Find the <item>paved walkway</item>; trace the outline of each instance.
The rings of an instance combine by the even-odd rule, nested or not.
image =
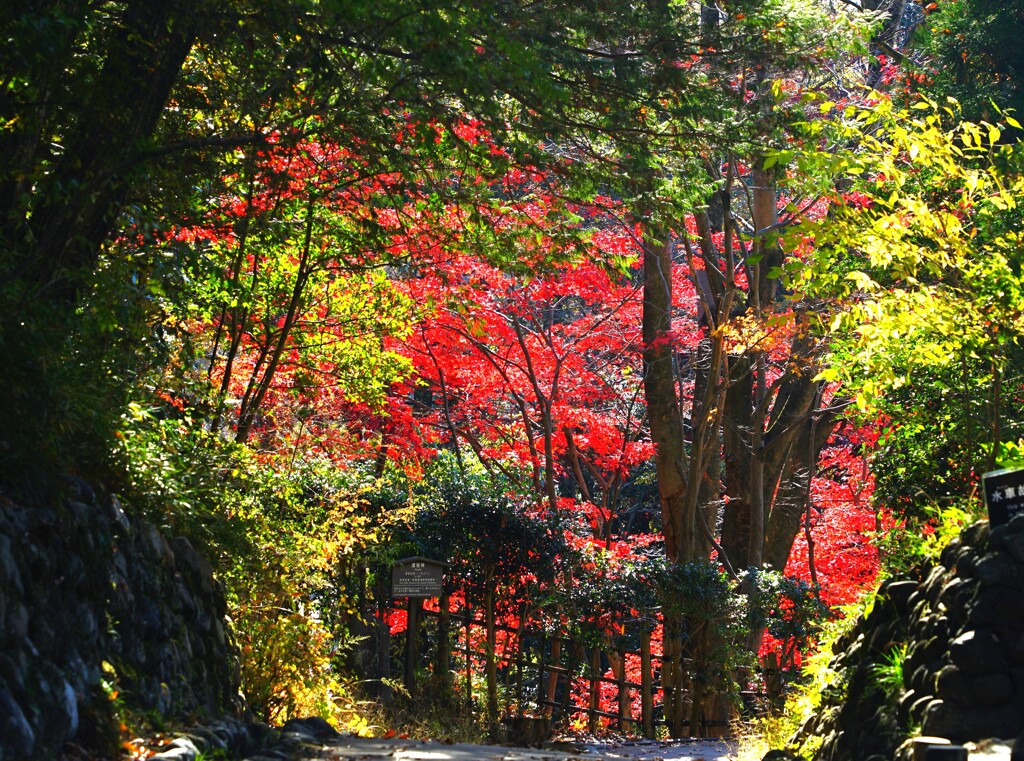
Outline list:
[[[635,759],[647,761],[730,761],[735,757],[736,743],[719,739],[690,739],[663,742],[655,741],[644,741],[626,742],[619,744],[605,744],[584,748],[587,753],[583,758],[622,759]]]
[[[291,761],[374,761],[378,759],[392,761],[617,761],[629,759],[641,761],[730,761],[734,746],[722,740],[688,740],[668,742],[645,741],[581,746],[579,753],[569,753],[555,750],[462,744],[446,744],[434,742],[396,739],[372,739],[352,737],[338,737],[328,740],[304,741],[300,752],[293,751],[286,756],[275,753],[250,756],[248,761],[265,761],[287,758]]]

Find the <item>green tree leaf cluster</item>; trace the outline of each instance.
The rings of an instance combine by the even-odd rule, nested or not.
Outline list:
[[[912,73],[922,81],[914,87],[933,98],[954,97],[962,104],[964,116],[969,120],[996,122],[999,108],[1024,114],[1024,55],[1018,42],[1024,32],[1024,10],[1015,4],[988,0],[944,0],[928,6],[931,12],[915,33],[912,45],[914,56],[923,58]],[[1024,133],[1013,127],[1006,137],[1017,141]]]
[[[880,97],[872,111],[849,110],[836,122],[843,137],[858,148],[848,155],[848,191],[834,202],[827,217],[799,231],[814,238],[814,253],[792,282],[802,290],[824,298],[839,307],[823,317],[832,333],[831,358],[825,377],[848,384],[862,413],[878,417],[884,430],[875,462],[880,498],[895,506],[909,507],[924,501],[967,497],[981,472],[994,468],[1000,443],[1020,438],[1022,421],[1019,405],[1021,339],[1024,328],[1020,200],[1024,195],[1020,151],[1002,141],[1003,127],[962,120],[955,106],[923,101],[904,111]],[[833,155],[817,155],[816,160],[833,163]]]

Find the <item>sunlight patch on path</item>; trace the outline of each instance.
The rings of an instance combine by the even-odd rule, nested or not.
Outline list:
[[[719,739],[695,739],[672,741],[641,741],[610,744],[597,744],[585,746],[585,755],[581,758],[622,759],[635,759],[639,761],[729,761],[735,757],[736,743]]]
[[[464,744],[447,744],[423,741],[394,739],[385,740],[350,737],[341,737],[324,744],[308,748],[308,755],[295,757],[294,761],[320,759],[326,761],[373,761],[377,759],[389,759],[393,761],[621,761],[625,759],[640,761],[729,761],[734,757],[735,745],[721,740],[690,740],[667,742],[654,741],[606,744],[589,744],[581,747],[579,753],[568,753],[552,750]]]

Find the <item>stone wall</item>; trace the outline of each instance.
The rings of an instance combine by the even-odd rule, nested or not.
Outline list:
[[[113,740],[110,725],[120,707],[173,719],[209,717],[240,712],[238,661],[225,624],[226,607],[223,592],[209,565],[185,538],[166,539],[154,526],[126,516],[115,498],[99,498],[86,483],[70,479],[64,504],[40,507],[21,507],[0,493],[0,761],[51,758],[69,740],[95,748]]]
[[[825,738],[814,758],[824,761],[887,759],[905,756],[904,740],[917,734],[946,738],[957,744],[991,738],[1013,739],[1024,731],[1024,516],[1015,517],[1009,524],[991,530],[985,521],[969,527],[942,552],[939,564],[884,583],[871,610],[835,646],[831,666],[840,677],[817,714],[809,718],[793,741],[796,746],[814,747],[813,737]],[[890,661],[906,647],[905,657],[896,669]]]

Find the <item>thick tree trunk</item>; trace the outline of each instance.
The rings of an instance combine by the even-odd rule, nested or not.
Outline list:
[[[777,205],[777,189],[773,170],[754,169],[753,176],[752,203],[753,223],[759,235],[754,244],[754,252],[760,257],[754,268],[756,273],[756,289],[752,295],[752,301],[755,308],[761,310],[768,308],[777,298],[779,286],[778,279],[769,277],[772,270],[783,263],[783,253],[777,242],[777,232],[774,227],[779,223]]]
[[[750,544],[750,512],[751,508],[749,472],[752,467],[750,445],[750,439],[753,422],[753,377],[752,358],[746,354],[730,357],[730,383],[726,396],[723,431],[723,452],[725,464],[725,486],[726,502],[723,512],[720,544],[734,568],[741,568],[746,562]]]
[[[672,307],[672,248],[666,231],[654,231],[644,242],[644,291],[642,325],[644,372],[644,388],[652,440],[655,446],[654,456],[668,559],[673,562],[691,558],[695,551],[695,529],[693,508],[687,494],[688,478],[681,412],[676,389],[676,379],[670,338]]]
[[[794,443],[813,415],[820,388],[820,382],[814,380],[815,372],[809,360],[813,350],[810,339],[805,337],[796,337],[790,355],[792,363],[798,366],[796,370],[788,373],[781,381],[766,426],[763,443],[764,489],[766,504],[770,504],[793,452]]]
[[[815,411],[801,426],[793,442],[768,521],[765,545],[765,565],[780,571],[785,568],[794,541],[802,526],[803,517],[808,507],[809,488],[808,479],[812,476],[817,458],[838,423],[834,411],[822,412]]]
[[[30,255],[24,257],[17,275],[33,283],[44,298],[70,299],[75,293],[74,277],[81,269],[92,267],[125,201],[131,174],[140,158],[144,142],[151,137],[200,26],[192,0],[138,1],[128,3],[93,90],[83,95],[83,104],[72,132],[65,137],[63,157],[43,185],[50,190],[42,195],[47,199],[33,211],[23,237],[36,241]]]
[[[663,654],[661,676],[664,716],[670,736],[674,738],[687,736],[688,718],[685,687],[686,681],[683,661],[682,632],[683,623],[680,617],[675,615],[665,615],[663,627]]]
[[[705,719],[703,711],[706,694],[705,684],[706,680],[705,672],[708,668],[704,655],[708,652],[707,623],[701,622],[691,634],[692,650],[690,673],[690,710],[688,724],[689,734],[694,737],[702,737],[704,730],[703,724]]]
[[[695,500],[694,519],[696,523],[693,553],[687,559],[707,558],[710,552],[712,536],[715,532],[718,521],[718,507],[720,500],[722,479],[719,434],[721,413],[719,409],[723,398],[720,392],[728,388],[721,383],[723,366],[721,338],[707,337],[700,341],[696,354],[695,378],[690,419],[691,429],[689,483],[690,489],[688,499]]]

